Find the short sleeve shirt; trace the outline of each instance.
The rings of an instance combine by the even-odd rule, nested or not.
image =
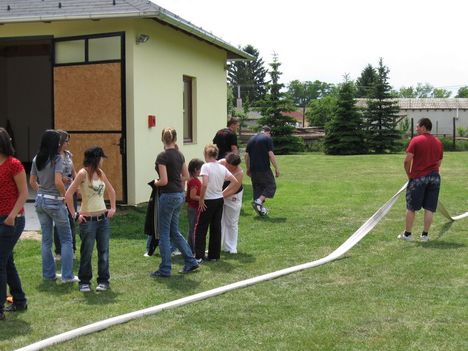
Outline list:
[[[197,195],[200,195],[201,185],[201,181],[197,178],[191,177],[187,184],[187,188],[186,201],[187,202],[189,207],[193,208],[197,208],[199,204],[199,202],[190,198],[190,193],[193,188],[197,189],[196,192]]]
[[[250,172],[264,172],[270,170],[270,165],[269,152],[273,150],[273,142],[271,137],[263,133],[259,133],[250,138],[247,144],[246,149],[247,154],[248,152],[250,162],[249,166]]]
[[[162,152],[157,156],[156,163],[156,170],[159,175],[159,165],[165,165],[168,179],[168,183],[164,186],[159,187],[160,193],[166,193],[183,192],[184,190],[181,178],[181,174],[183,165],[186,162],[182,153],[175,149],[169,149]]]
[[[9,156],[0,166],[0,215],[4,216],[8,216],[14,207],[19,195],[19,193],[14,177],[20,173],[24,172],[24,168],[21,162],[17,159],[11,156]],[[24,209],[21,209],[20,213],[24,213]]]
[[[440,140],[429,133],[424,133],[413,138],[410,142],[406,150],[405,151],[414,155],[410,174],[410,178],[413,179],[428,175],[433,172],[439,172],[439,163],[443,157],[443,146]]]
[[[225,157],[227,153],[231,152],[233,146],[237,146],[237,136],[230,128],[225,128],[218,131],[213,140],[213,143],[216,144],[219,150],[218,156],[218,160]]]
[[[37,176],[38,182],[40,186],[38,192],[38,193],[48,195],[60,197],[60,193],[55,184],[55,174],[58,173],[63,174],[63,164],[62,157],[57,153],[52,163],[49,159],[43,169],[39,170],[38,171],[36,161],[37,155],[33,160],[31,170],[31,175]]]
[[[205,195],[206,200],[218,199],[223,197],[223,183],[231,174],[227,168],[221,165],[216,162],[207,162],[201,166],[200,176],[208,176],[208,183]]]

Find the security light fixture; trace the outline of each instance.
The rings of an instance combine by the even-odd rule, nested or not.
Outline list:
[[[140,34],[136,36],[136,44],[142,44],[146,42],[150,39],[150,36],[146,34]]]

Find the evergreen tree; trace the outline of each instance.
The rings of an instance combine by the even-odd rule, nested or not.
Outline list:
[[[272,63],[270,63],[271,69],[270,73],[271,83],[267,85],[267,93],[264,100],[258,102],[258,109],[262,116],[259,121],[259,126],[266,125],[271,127],[271,132],[275,147],[275,154],[287,154],[301,150],[302,146],[299,139],[293,135],[295,120],[291,117],[283,114],[283,112],[290,112],[295,110],[294,105],[281,90],[285,86],[279,82],[279,78],[282,73],[279,70],[280,63],[276,54],[274,54]]]
[[[242,49],[256,58],[252,61],[236,61],[230,65],[228,72],[228,82],[232,89],[236,100],[238,97],[238,87],[240,87],[240,96],[243,101],[249,100],[251,105],[255,105],[256,102],[263,99],[266,91],[266,84],[265,79],[267,72],[265,68],[263,59],[259,57],[259,51],[251,45],[247,45]]]
[[[397,128],[397,121],[399,114],[399,109],[398,102],[393,98],[392,89],[388,81],[388,77],[389,69],[383,65],[383,61],[381,57],[377,71],[377,79],[372,88],[367,103],[367,108],[365,112],[367,131],[367,144],[370,150],[377,153],[381,153],[397,151],[401,146],[399,142],[401,136]]]
[[[376,70],[369,63],[362,72],[360,77],[356,81],[356,89],[357,87],[356,96],[358,98],[365,98],[369,97],[370,92],[373,86],[376,81],[378,76]]]
[[[361,114],[355,106],[355,90],[353,82],[348,80],[346,76],[344,83],[339,88],[336,99],[334,113],[332,118],[326,125],[326,133],[324,141],[324,147],[325,153],[330,154],[340,155],[361,154],[366,152],[365,141]]]

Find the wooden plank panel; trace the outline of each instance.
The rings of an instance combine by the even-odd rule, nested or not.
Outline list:
[[[121,63],[109,63],[107,64],[97,64],[70,66],[60,66],[54,68],[54,93],[55,125],[57,129],[84,131],[94,130],[117,131],[122,131],[121,90]]]
[[[121,133],[111,134],[102,134],[96,133],[76,134],[72,133],[70,140],[70,151],[72,151],[75,168],[77,172],[83,167],[84,152],[88,147],[98,146],[102,147],[108,159],[104,159],[103,170],[116,191],[117,200],[122,202],[123,198],[122,160],[118,144],[121,136]]]

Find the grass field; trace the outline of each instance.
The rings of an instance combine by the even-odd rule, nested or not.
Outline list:
[[[384,350],[468,350],[467,228],[468,219],[449,224],[441,215],[436,215],[428,243],[397,241],[396,236],[403,229],[405,205],[402,196],[385,219],[343,258],[322,266],[127,323],[53,347],[50,350]],[[111,290],[105,293],[80,293],[77,286],[43,282],[41,278],[40,242],[25,239],[16,246],[16,261],[29,301],[28,312],[7,315],[7,321],[0,323],[0,350],[11,350],[93,322],[173,300],[241,280],[324,257],[336,248],[401,187],[405,181],[402,154],[335,157],[317,154],[278,157],[281,170],[276,198],[268,202],[270,217],[257,218],[250,206],[251,192],[248,178],[240,224],[239,253],[235,255],[224,254],[221,261],[203,264],[199,272],[188,275],[175,274],[168,280],[154,280],[147,275],[159,265],[159,257],[143,258],[146,237],[142,234],[144,209],[126,209],[112,221],[111,252]],[[440,198],[451,214],[468,211],[468,153],[446,153],[442,168],[442,188]],[[415,225],[415,237],[420,235],[422,216],[419,212]],[[182,259],[175,258],[174,273],[182,266]],[[181,225],[182,232],[186,232],[185,210]]]

